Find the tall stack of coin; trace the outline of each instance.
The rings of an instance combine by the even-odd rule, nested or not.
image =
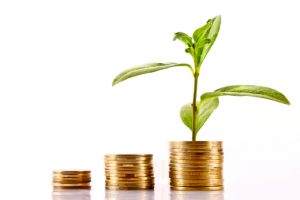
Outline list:
[[[105,173],[106,179],[105,183],[106,185],[106,189],[113,190],[139,190],[154,189],[154,182],[153,163],[151,154],[118,154],[116,155],[105,155]]]
[[[53,171],[53,179],[52,186],[53,184],[53,189],[80,189],[80,190],[84,189],[88,189],[88,190],[92,187],[90,186],[91,178],[91,172],[89,171],[64,171],[58,170],[60,171]]]
[[[170,160],[169,167],[170,185],[172,190],[180,190],[184,191],[193,190],[206,191],[223,190],[223,178],[222,174],[223,170],[223,157],[222,142],[218,141],[199,141],[195,142],[189,141],[191,142],[170,142]]]

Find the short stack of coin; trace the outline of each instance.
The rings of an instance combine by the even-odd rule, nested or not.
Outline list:
[[[60,171],[53,171],[53,179],[52,186],[53,184],[53,189],[75,189],[84,190],[82,189],[88,190],[92,187],[90,186],[91,178],[91,172],[89,171],[64,171],[58,170]]]
[[[170,185],[172,190],[176,190],[187,191],[191,190],[208,191],[223,190],[223,157],[222,142],[218,141],[199,141],[195,142],[189,141],[191,142],[170,142],[170,160],[169,167]]]
[[[118,154],[114,155],[105,155],[104,159],[105,163],[105,173],[106,179],[105,183],[106,189],[113,190],[147,190],[154,189],[154,179],[152,155],[150,154]]]

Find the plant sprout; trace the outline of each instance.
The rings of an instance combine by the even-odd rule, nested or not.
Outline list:
[[[196,141],[197,134],[198,132],[219,104],[219,96],[249,96],[263,98],[289,105],[290,104],[287,98],[280,92],[274,89],[266,87],[253,85],[235,85],[223,87],[213,91],[214,92],[203,93],[197,102],[198,79],[203,61],[213,45],[219,33],[221,22],[221,16],[216,16],[215,18],[209,19],[205,25],[195,30],[192,37],[182,32],[175,33],[173,40],[180,40],[186,47],[185,52],[191,55],[194,61],[193,66],[186,63],[151,63],[138,66],[124,71],[114,78],[112,85],[113,86],[127,79],[144,74],[150,73],[174,67],[184,67],[189,69],[192,73],[194,81],[193,88],[194,88],[192,102],[183,106],[180,111],[180,116],[183,122],[192,132],[192,141]]]

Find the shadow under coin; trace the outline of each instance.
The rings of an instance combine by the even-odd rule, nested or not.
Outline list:
[[[154,200],[154,191],[152,190],[106,190],[105,195],[105,200],[135,200],[133,199],[140,200]]]
[[[224,192],[222,191],[170,191],[170,200],[200,200],[198,199],[205,200],[224,200]]]
[[[88,190],[54,190],[52,193],[52,200],[91,200],[90,191]]]

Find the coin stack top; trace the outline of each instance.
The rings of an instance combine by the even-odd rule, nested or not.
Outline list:
[[[195,142],[170,142],[170,162],[169,164],[170,172],[169,172],[171,189],[176,190],[180,190],[184,191],[191,190],[205,190],[209,191],[218,190],[223,190],[223,179],[222,174],[223,166],[223,157],[222,142],[216,141],[199,141]]]
[[[117,154],[111,155],[105,155],[104,159],[105,163],[105,170],[106,182],[105,180],[106,189],[115,190],[135,190],[154,189],[154,182],[153,163],[151,154]]]
[[[53,171],[53,177],[52,184],[54,189],[79,189],[77,190],[85,189],[89,190],[91,188],[90,184],[91,180],[91,172],[89,171],[73,171],[67,170],[69,171],[63,170],[56,170],[58,171]]]

